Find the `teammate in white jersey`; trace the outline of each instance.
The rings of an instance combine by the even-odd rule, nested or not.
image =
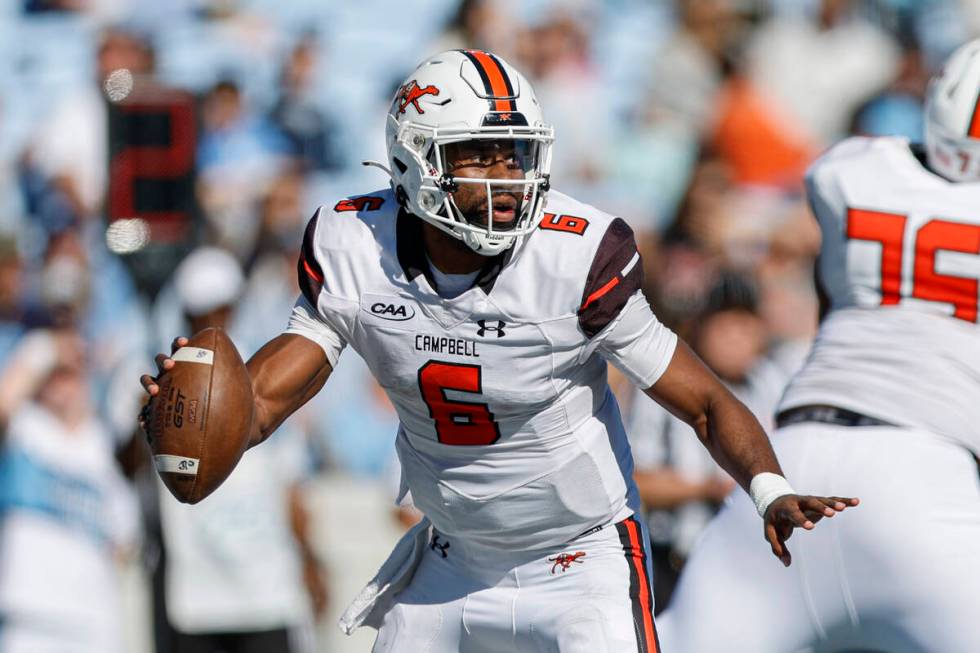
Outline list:
[[[629,448],[616,402],[606,383],[607,360],[693,427],[721,465],[766,508],[764,529],[776,554],[789,559],[784,543],[791,531],[856,503],[850,499],[797,496],[785,481],[761,426],[676,337],[657,321],[640,291],[642,268],[632,233],[625,222],[550,189],[549,166],[552,136],[526,78],[497,57],[482,51],[449,51],[424,61],[400,88],[388,114],[389,189],[347,198],[319,209],[307,227],[298,270],[302,292],[286,333],[270,342],[249,361],[257,412],[253,443],[261,442],[290,414],[321,388],[347,343],[362,356],[395,405],[401,422],[397,440],[404,490],[427,518],[409,533],[341,621],[348,632],[363,623],[380,628],[375,651],[658,651],[643,525],[633,517],[639,509]],[[158,386],[146,375],[143,384],[152,395]],[[161,354],[157,362],[166,370],[172,362]]]
[[[980,649],[980,486],[974,455],[980,453],[980,333],[977,327],[980,256],[980,40],[957,50],[929,88],[925,151],[899,138],[853,138],[838,144],[812,166],[807,176],[807,193],[824,236],[817,276],[826,305],[820,330],[806,364],[790,384],[778,409],[774,446],[792,479],[819,490],[842,485],[859,493],[865,503],[860,521],[842,520],[799,542],[795,572],[787,572],[757,553],[746,538],[754,531],[752,507],[736,495],[707,531],[683,573],[670,607],[660,618],[664,646],[679,653],[886,650],[890,652],[958,653]]]

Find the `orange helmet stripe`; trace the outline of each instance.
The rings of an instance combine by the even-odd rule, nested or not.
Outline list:
[[[506,72],[503,67],[495,56],[486,52],[477,50],[467,50],[462,51],[476,67],[484,82],[486,94],[491,98],[491,109],[498,111],[517,111],[515,99],[505,99],[514,97],[514,91]]]
[[[980,138],[980,96],[979,94],[975,104],[967,135],[972,138]]]

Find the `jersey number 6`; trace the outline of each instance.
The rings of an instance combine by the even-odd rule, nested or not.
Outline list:
[[[477,365],[450,363],[430,360],[419,369],[418,379],[422,397],[434,421],[439,442],[449,445],[476,446],[494,444],[500,437],[499,428],[487,404],[448,398],[447,391],[482,394],[482,369]]]
[[[978,315],[978,280],[938,273],[934,268],[938,251],[947,251],[980,254],[980,226],[937,219],[932,219],[919,228],[914,236],[914,262],[912,272],[911,297],[923,300],[952,304],[954,317],[976,323]],[[898,305],[902,296],[902,273],[905,230],[907,219],[905,215],[858,209],[848,209],[847,238],[881,242],[881,305]]]

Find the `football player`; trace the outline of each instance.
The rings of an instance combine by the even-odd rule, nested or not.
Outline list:
[[[882,650],[895,653],[977,651],[980,635],[980,487],[974,455],[980,452],[980,332],[977,325],[980,263],[980,39],[956,51],[927,91],[925,149],[900,138],[851,138],[840,143],[815,162],[807,174],[807,193],[824,238],[817,268],[823,322],[806,364],[789,384],[777,412],[776,451],[793,480],[818,490],[845,484],[865,501],[860,524],[843,519],[799,542],[795,573],[788,573],[757,552],[748,539],[754,531],[753,507],[737,495],[709,528],[686,567],[670,607],[660,618],[664,646],[679,653]]]
[[[308,224],[297,271],[302,292],[285,333],[266,345],[247,363],[255,394],[254,445],[268,437],[282,421],[322,388],[345,345],[351,345],[364,359],[396,407],[401,423],[396,439],[404,491],[427,518],[406,537],[341,621],[348,632],[363,623],[380,628],[374,651],[657,651],[647,546],[632,475],[632,459],[617,405],[606,382],[608,360],[653,398],[690,423],[717,460],[756,499],[764,515],[764,532],[777,556],[789,562],[785,541],[792,531],[856,504],[856,499],[799,496],[788,486],[761,426],[674,334],[658,322],[641,292],[642,267],[631,230],[624,221],[550,189],[549,166],[553,136],[526,78],[496,55],[480,51],[446,51],[423,62],[398,91],[388,113],[387,146],[391,188],[347,198],[319,209]],[[141,379],[150,395],[159,391],[152,376]],[[161,353],[159,367],[168,370],[173,363]]]

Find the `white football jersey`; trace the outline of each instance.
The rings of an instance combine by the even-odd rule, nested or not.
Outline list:
[[[807,174],[807,194],[824,236],[817,273],[831,304],[805,366],[786,389],[779,410],[810,404],[831,404],[899,425],[920,427],[953,439],[980,453],[980,330],[977,325],[980,260],[980,183],[951,183],[928,170],[907,140],[898,138],[851,138],[834,147],[814,164]]]
[[[346,342],[362,356],[396,408],[401,423],[396,442],[404,483],[416,504],[442,533],[503,549],[532,549],[564,543],[594,527],[627,517],[638,508],[631,455],[617,405],[605,379],[607,359],[643,388],[652,385],[668,367],[677,337],[657,321],[640,291],[642,268],[631,230],[624,222],[552,190],[540,227],[503,254],[489,259],[471,288],[449,300],[440,296],[423,252],[421,219],[401,211],[391,190],[340,201],[333,209],[321,207],[309,223],[298,268],[303,294],[287,330],[319,341],[332,364]]]

